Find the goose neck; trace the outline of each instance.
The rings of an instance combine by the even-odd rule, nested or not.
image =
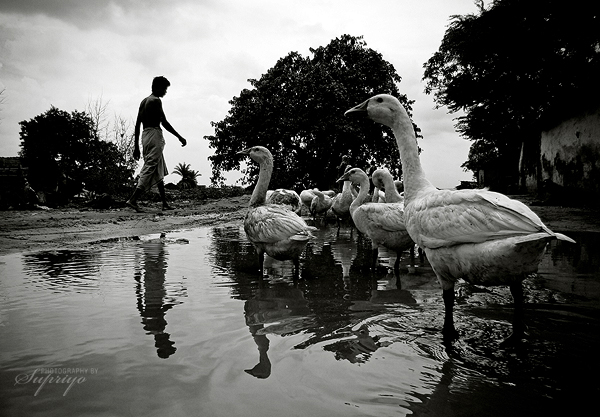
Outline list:
[[[351,214],[364,202],[367,197],[369,190],[369,179],[365,176],[361,176],[359,183],[360,189],[358,194],[356,198],[351,202],[350,210]]]
[[[253,191],[250,201],[250,206],[257,206],[265,204],[267,191],[269,185],[273,170],[273,164],[272,160],[264,160],[259,163],[259,177],[256,185]]]
[[[418,146],[412,123],[408,116],[404,112],[403,116],[397,120],[393,127],[393,131],[395,136],[401,160],[404,180],[404,194],[407,202],[415,198],[418,193],[422,191],[435,188],[425,177],[421,164],[418,150]]]

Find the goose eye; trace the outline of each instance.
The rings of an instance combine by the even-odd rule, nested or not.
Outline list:
[[[378,99],[377,97],[377,102],[380,103],[384,102],[383,101],[383,98],[379,97]]]

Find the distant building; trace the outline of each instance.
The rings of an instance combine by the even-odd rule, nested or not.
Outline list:
[[[28,168],[21,165],[21,161],[19,157],[0,157],[0,209],[6,209],[10,207],[18,207],[27,204],[27,196],[25,190]]]

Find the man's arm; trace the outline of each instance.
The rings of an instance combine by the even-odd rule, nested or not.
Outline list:
[[[178,138],[184,147],[187,143],[186,139],[183,138],[171,125],[167,120],[163,110],[162,107],[162,102],[160,105],[160,110],[162,115],[161,119],[161,123],[165,129],[166,130]]]
[[[139,140],[140,134],[140,128],[142,121],[142,108],[140,105],[140,108],[138,112],[138,115],[136,120],[134,138],[134,147],[133,156],[135,160],[139,160],[140,156]]]

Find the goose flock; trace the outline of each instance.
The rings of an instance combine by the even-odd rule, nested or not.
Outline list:
[[[573,239],[548,229],[536,214],[524,204],[499,193],[483,189],[455,190],[439,190],[428,181],[421,166],[413,124],[400,101],[391,95],[379,94],[346,111],[345,115],[364,114],[373,121],[391,128],[395,137],[403,170],[404,183],[395,182],[389,171],[382,169],[376,170],[371,177],[376,191],[369,197],[369,177],[361,168],[351,167],[337,181],[343,183],[342,192],[336,195],[315,189],[302,191],[299,195],[290,190],[274,190],[267,201],[268,186],[273,169],[273,159],[269,150],[261,146],[255,146],[238,153],[248,156],[259,165],[259,178],[251,197],[244,223],[245,233],[257,252],[261,272],[265,253],[276,259],[292,259],[298,274],[300,256],[311,238],[314,227],[308,225],[299,214],[301,206],[307,207],[313,219],[328,212],[332,212],[338,223],[349,218],[360,232],[371,240],[373,263],[377,260],[378,247],[386,247],[398,254],[394,267],[398,268],[400,253],[417,245],[425,254],[441,286],[445,311],[442,333],[445,341],[451,341],[459,337],[454,325],[455,284],[459,278],[476,285],[489,286],[508,285],[514,300],[514,315],[511,335],[502,344],[506,345],[520,342],[525,335],[523,311],[524,300],[522,281],[536,271],[548,242],[557,239],[574,243]],[[294,205],[274,198],[275,192],[293,196]],[[353,191],[352,184],[359,185],[358,196]]]

